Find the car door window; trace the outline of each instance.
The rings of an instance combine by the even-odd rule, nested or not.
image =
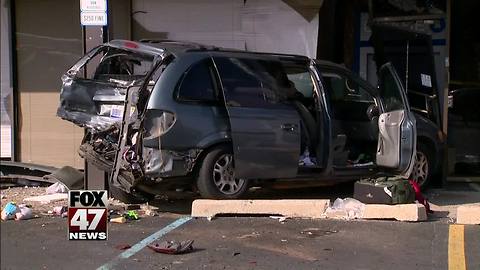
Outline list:
[[[322,75],[326,85],[326,89],[329,89],[330,100],[333,102],[345,101],[368,102],[374,102],[372,95],[366,90],[362,86],[352,79],[340,73],[330,72],[323,72]]]
[[[391,72],[383,72],[379,75],[381,76],[380,81],[379,90],[381,98],[382,98],[386,113],[387,112],[399,110],[403,110],[405,107],[403,99],[401,93],[402,90]]]
[[[216,99],[215,89],[212,77],[211,70],[208,59],[192,66],[191,68],[186,71],[182,77],[178,86],[178,99],[185,101],[215,101]]]
[[[214,59],[219,72],[227,105],[231,106],[246,107],[267,107],[282,104],[286,99],[287,92],[289,87],[289,82],[285,72],[280,62],[269,60],[250,58],[241,58],[219,57]]]

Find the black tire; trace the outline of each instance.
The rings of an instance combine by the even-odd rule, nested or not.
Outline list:
[[[109,190],[109,196],[119,200],[124,203],[129,204],[140,204],[148,202],[153,199],[155,195],[142,192],[140,192],[128,193],[117,187],[112,185],[110,185]]]
[[[229,156],[231,157],[231,169],[233,170],[234,163],[233,162],[233,154],[231,148],[225,145],[222,145],[209,151],[204,158],[200,167],[197,178],[197,187],[200,194],[203,198],[216,199],[234,199],[239,198],[245,194],[248,188],[248,180],[242,180],[233,178],[233,173],[229,175],[233,180],[238,187],[228,186],[230,184],[224,184],[223,191],[216,183],[221,185],[218,172],[214,173],[214,167],[217,163],[222,164],[223,159]]]
[[[416,151],[417,153],[413,170],[410,176],[411,179],[417,182],[422,190],[427,189],[432,184],[433,180],[432,180],[434,173],[434,165],[435,156],[433,150],[426,144],[422,142],[418,142]]]

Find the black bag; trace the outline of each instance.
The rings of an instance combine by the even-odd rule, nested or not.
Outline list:
[[[415,200],[415,192],[408,180],[400,177],[378,177],[380,178],[368,179],[363,179],[356,182],[354,186],[354,198],[364,203],[371,204],[402,204],[413,203]]]

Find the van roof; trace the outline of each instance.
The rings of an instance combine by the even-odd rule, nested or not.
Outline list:
[[[136,50],[152,54],[161,54],[167,51],[176,56],[190,52],[215,52],[219,54],[224,54],[234,53],[250,55],[273,56],[284,58],[289,58],[303,60],[305,61],[310,59],[308,57],[299,55],[277,53],[255,52],[224,48],[187,41],[164,40],[144,39],[139,41],[121,40],[113,40],[107,43],[109,46],[121,48],[127,48],[130,50]]]

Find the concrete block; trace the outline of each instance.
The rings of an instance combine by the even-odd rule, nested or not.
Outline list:
[[[301,218],[321,218],[329,204],[329,200],[296,200],[292,199],[282,200],[209,200],[202,199],[198,200],[195,200],[192,205],[192,217],[213,217],[220,214],[253,214],[276,215],[281,215],[286,217]]]
[[[480,225],[480,204],[475,204],[473,205],[462,205],[457,208],[457,216],[456,223],[461,224],[471,224],[471,225],[475,224]]]
[[[427,220],[427,216],[425,207],[420,204],[405,204],[393,205],[371,204],[366,204],[365,209],[363,215],[363,219],[393,219],[401,221],[423,221]]]

